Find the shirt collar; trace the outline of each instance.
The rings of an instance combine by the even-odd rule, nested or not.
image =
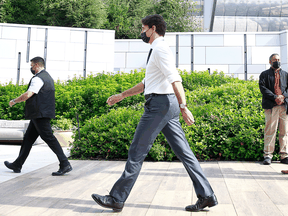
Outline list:
[[[153,50],[159,42],[164,41],[164,37],[162,36],[159,37],[152,42],[151,47]]]
[[[45,70],[44,68],[43,70],[42,70],[33,76],[36,76],[41,73],[41,72]]]

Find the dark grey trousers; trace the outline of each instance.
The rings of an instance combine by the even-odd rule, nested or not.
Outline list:
[[[186,139],[179,120],[180,108],[176,96],[174,95],[154,95],[147,98],[146,96],[145,111],[136,129],[133,140],[128,153],[128,157],[124,171],[122,175],[114,185],[110,193],[111,196],[122,202],[125,202],[130,193],[131,190],[134,185],[139,174],[144,160],[152,146],[154,141],[159,133],[162,131],[172,149],[183,164],[187,171],[193,183],[197,195],[205,196],[209,196],[214,193],[200,166],[199,162],[194,155]]]

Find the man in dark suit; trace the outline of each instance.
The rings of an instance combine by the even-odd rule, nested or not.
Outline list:
[[[268,70],[264,71],[260,74],[259,81],[259,87],[262,94],[262,107],[265,111],[265,120],[264,143],[264,158],[263,165],[270,165],[273,157],[273,153],[275,148],[275,142],[278,125],[279,125],[279,142],[280,148],[279,152],[281,157],[280,163],[288,164],[288,118],[287,112],[288,92],[288,76],[287,72],[281,69],[280,58],[278,54],[272,54],[269,59],[269,62],[271,66]]]
[[[10,101],[9,104],[11,108],[14,104],[26,101],[25,108],[25,118],[30,120],[29,125],[25,134],[18,158],[12,163],[5,161],[4,163],[7,168],[12,169],[16,173],[20,173],[23,165],[29,154],[33,144],[39,136],[46,142],[51,149],[56,155],[60,163],[60,167],[58,171],[51,174],[54,176],[59,176],[64,174],[72,170],[72,168],[59,143],[55,136],[53,134],[52,129],[50,123],[51,118],[55,118],[55,94],[54,81],[47,71],[44,70],[45,64],[44,59],[40,57],[36,57],[30,60],[31,66],[30,70],[34,76],[30,80],[27,91],[23,94],[17,98]]]

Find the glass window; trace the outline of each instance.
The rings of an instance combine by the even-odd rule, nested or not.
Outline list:
[[[286,2],[282,4],[281,18],[282,17],[288,17],[288,2]]]
[[[280,28],[281,32],[283,30],[287,30],[288,28],[288,17],[281,17],[281,21]]]
[[[260,7],[258,3],[258,1],[250,0],[251,1],[247,1],[247,16],[258,16],[259,14]]]
[[[270,17],[269,24],[269,31],[281,31],[280,26],[281,28],[281,18],[279,17]]]
[[[213,28],[213,32],[223,32],[224,30],[224,17],[222,16],[215,16],[214,21]]]
[[[224,12],[225,16],[234,16],[236,15],[236,11],[237,5],[235,2],[235,0],[226,0],[225,3],[225,7],[224,11],[225,10]]]
[[[281,1],[279,0],[276,1],[274,0],[272,1],[271,2],[271,7],[270,16],[273,17],[280,17],[281,11],[281,7],[282,9],[281,5]]]
[[[248,7],[247,2],[248,1],[242,0],[237,4],[236,16],[246,16],[248,11]]]
[[[269,31],[269,24],[270,18],[268,17],[258,17],[257,20],[258,24],[261,26],[262,30],[262,31],[266,32]]]
[[[259,8],[260,6],[259,15],[261,17],[265,17],[270,16],[270,14],[271,6],[270,1],[266,1],[263,0],[259,1]]]
[[[247,28],[246,30],[246,25],[247,17],[245,16],[238,16],[240,17],[236,17],[236,30],[234,31],[239,32],[246,32]]]
[[[246,24],[247,22],[247,32],[255,32],[260,31],[261,33],[262,29],[261,27],[258,23],[258,18],[256,17],[247,17]]]
[[[234,32],[235,30],[236,19],[235,16],[225,16],[224,19],[224,32]]]
[[[215,12],[215,16],[224,16],[224,6],[225,8],[224,0],[217,0],[217,2]]]

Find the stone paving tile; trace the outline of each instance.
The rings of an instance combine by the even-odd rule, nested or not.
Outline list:
[[[95,203],[91,197],[91,193],[107,194],[115,182],[120,176],[125,166],[125,161],[94,161],[70,160],[74,170],[65,176],[55,177],[50,174],[59,166],[50,149],[40,145],[31,152],[31,158],[26,165],[26,170],[19,175],[3,168],[0,161],[0,216],[36,216],[40,215],[49,216],[83,215],[104,216],[114,215],[129,216],[202,216],[206,215],[211,216],[252,216],[279,215],[286,216],[288,209],[288,175],[281,174],[281,169],[288,169],[287,165],[274,162],[269,166],[265,166],[258,162],[238,162],[234,161],[200,162],[201,166],[211,184],[220,204],[212,208],[208,208],[203,211],[190,213],[185,211],[185,206],[196,203],[197,198],[191,182],[181,162],[144,162],[141,172],[128,199],[122,212],[116,213],[109,209],[103,208]],[[6,148],[7,156],[0,150],[0,158],[3,162],[8,157],[13,158],[18,152],[16,147]],[[35,169],[37,160],[39,160],[39,168]],[[42,160],[46,156],[47,161]]]

